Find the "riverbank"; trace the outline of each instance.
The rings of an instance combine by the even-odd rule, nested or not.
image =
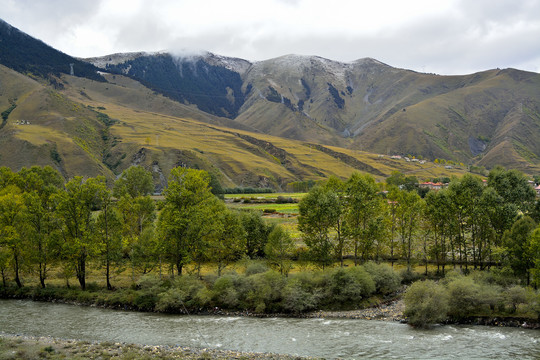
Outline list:
[[[316,318],[333,318],[356,319],[391,321],[405,321],[404,313],[405,305],[402,299],[395,299],[395,300],[372,307],[361,309],[346,311],[319,311],[306,314],[305,317]]]
[[[242,352],[201,348],[192,348],[177,346],[166,346],[142,345],[106,342],[93,342],[63,339],[57,339],[49,337],[35,337],[23,335],[16,335],[0,333],[0,359],[108,359],[112,358],[121,360],[146,359],[174,359],[178,360],[229,359],[279,360],[314,359],[314,358],[264,353]]]

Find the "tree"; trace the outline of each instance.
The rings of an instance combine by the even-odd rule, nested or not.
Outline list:
[[[398,203],[396,211],[396,216],[397,222],[396,229],[401,239],[402,253],[406,259],[408,271],[410,270],[411,264],[414,237],[418,227],[418,222],[423,210],[424,202],[415,191],[405,191],[403,190],[398,193]]]
[[[41,287],[45,289],[45,281],[48,275],[51,262],[57,257],[58,249],[58,242],[60,235],[58,231],[59,224],[55,213],[55,209],[50,198],[40,199],[40,197],[35,191],[23,193],[23,200],[25,205],[24,216],[28,224],[25,235],[28,241],[28,248],[30,255],[31,262],[37,266]]]
[[[122,172],[121,176],[115,181],[114,188],[114,196],[118,198],[128,195],[132,198],[143,196],[150,194],[154,189],[152,174],[140,166],[132,166]]]
[[[493,187],[506,203],[514,204],[519,209],[525,213],[531,210],[534,205],[536,195],[534,189],[530,186],[526,177],[519,170],[505,170],[502,166],[497,166],[491,170],[488,176],[488,186]]]
[[[309,249],[312,260],[324,268],[332,263],[334,259],[332,255],[333,247],[333,239],[331,233],[332,228],[336,222],[335,219],[339,211],[340,202],[336,193],[326,187],[316,186],[300,201],[299,206],[298,229],[302,232],[304,241]]]
[[[529,216],[524,216],[524,217],[516,221],[510,230],[505,232],[503,239],[503,245],[505,249],[505,263],[511,268],[515,275],[525,279],[528,286],[530,282],[530,269],[534,267],[535,260],[530,252],[530,239],[531,235],[537,226],[535,222]]]
[[[403,190],[412,191],[418,189],[418,181],[416,177],[411,175],[412,176],[406,176],[402,173],[398,171],[393,171],[390,176],[386,180],[387,185],[393,185]]]
[[[61,192],[55,197],[57,200],[57,211],[63,223],[62,230],[62,234],[64,241],[62,248],[62,254],[65,260],[71,263],[75,271],[76,276],[82,289],[86,290],[86,267],[89,259],[98,253],[99,248],[99,244],[94,235],[95,229],[95,220],[92,216],[93,209],[96,208],[99,202],[98,192],[105,187],[105,178],[101,176],[96,178],[90,178],[84,182],[83,177],[75,177],[66,184],[66,190]]]
[[[23,193],[23,199],[25,206],[24,217],[28,224],[25,236],[28,241],[29,259],[33,265],[37,267],[41,286],[45,289],[45,281],[48,276],[49,269],[51,264],[58,256],[58,246],[60,235],[59,230],[59,220],[56,214],[56,210],[53,198],[63,184],[63,180],[58,172],[49,166],[42,168],[34,166],[29,169],[23,168],[19,173],[20,183],[25,185],[25,193]]]
[[[344,254],[346,242],[345,225],[346,209],[345,184],[340,179],[332,175],[324,185],[324,188],[330,193],[334,194],[333,198],[332,207],[328,209],[330,213],[332,233],[334,234],[333,247],[336,256],[339,260],[343,268]]]
[[[453,225],[451,219],[452,219],[453,205],[446,189],[436,192],[429,192],[425,198],[426,206],[424,215],[432,231],[434,241],[430,252],[434,258],[437,265],[437,272],[445,273],[446,258],[448,251],[448,240],[452,235],[452,229]]]
[[[363,175],[359,173],[353,173],[346,183],[346,199],[347,203],[346,222],[346,233],[351,239],[354,252],[355,265],[358,265],[358,256],[361,254],[363,261],[367,261],[373,254],[373,251],[383,239],[385,227],[383,224],[383,214],[384,208],[383,198],[378,195],[378,188],[374,178],[370,175]]]
[[[124,250],[130,261],[132,272],[132,281],[134,281],[135,273],[136,268],[143,269],[147,269],[155,264],[154,251],[145,244],[139,244],[143,241],[153,241],[146,236],[143,240],[143,235],[146,231],[146,235],[153,234],[152,230],[149,233],[146,229],[153,228],[154,221],[156,216],[155,205],[154,201],[147,195],[132,198],[129,194],[125,194],[117,201],[117,208],[120,218],[122,241],[124,245]],[[140,253],[143,249],[152,251],[146,253]]]
[[[458,245],[460,265],[464,262],[466,270],[468,266],[468,258],[469,250],[472,250],[473,262],[476,268],[477,262],[477,246],[478,234],[477,229],[480,216],[480,201],[484,188],[481,179],[466,173],[460,180],[454,179],[448,188],[449,195],[453,205],[453,216],[456,227],[457,245]],[[471,249],[468,248],[470,236],[470,241]]]
[[[246,245],[245,254],[251,259],[264,257],[266,244],[267,244],[269,235],[275,226],[266,224],[264,220],[258,212],[253,211],[241,212],[241,222],[246,233]]]
[[[540,227],[537,227],[529,237],[528,242],[528,247],[527,252],[530,257],[532,266],[530,270],[532,276],[532,280],[535,287],[536,288],[540,287]]]
[[[279,269],[280,274],[287,276],[292,266],[291,263],[291,259],[295,247],[295,243],[288,232],[281,226],[276,226],[271,232],[267,243],[265,247],[265,251],[266,257],[271,265]]]
[[[123,171],[120,177],[115,181],[114,188],[114,194],[118,199],[117,207],[119,212],[122,230],[121,231],[126,253],[130,260],[132,275],[132,281],[135,281],[135,268],[142,269],[143,273],[146,272],[154,266],[155,262],[155,243],[149,235],[153,235],[153,231],[147,230],[150,227],[152,227],[155,219],[155,202],[148,196],[154,188],[151,173],[140,166],[133,166]],[[146,236],[143,238],[143,232]]]
[[[234,212],[225,208],[221,202],[218,202],[220,209],[213,213],[218,215],[212,223],[212,227],[202,235],[209,236],[208,247],[204,250],[209,252],[209,259],[217,264],[218,272],[218,277],[221,276],[223,269],[231,263],[240,259],[245,248],[245,232],[242,226],[239,216]]]
[[[502,239],[505,231],[509,230],[512,226],[518,214],[518,207],[514,204],[505,202],[503,198],[497,192],[493,187],[486,187],[483,192],[480,203],[484,216],[487,216],[490,225],[489,230],[493,235],[493,239],[490,237],[487,238],[486,248],[488,265],[488,268],[493,260],[493,249],[502,246]]]
[[[207,172],[201,170],[189,169],[177,167],[171,170],[168,187],[165,191],[165,204],[158,221],[158,228],[160,232],[161,248],[164,254],[172,266],[176,266],[177,272],[181,276],[183,266],[191,262],[193,253],[192,246],[195,241],[201,240],[200,232],[212,223],[213,217],[208,215],[218,215],[215,211],[215,198],[209,187],[210,177]]]
[[[96,220],[96,226],[98,241],[100,245],[100,251],[106,270],[106,282],[108,290],[112,290],[111,280],[111,266],[121,260],[122,256],[121,224],[120,217],[113,204],[111,191],[105,187],[104,183],[101,183],[97,189],[97,201],[101,209]]]
[[[11,254],[11,257],[16,284],[19,288],[23,285],[20,279],[20,270],[23,259],[23,255],[26,248],[26,242],[23,234],[25,222],[23,218],[24,204],[20,193],[20,189],[12,185],[3,189],[0,193],[0,246],[8,249]]]

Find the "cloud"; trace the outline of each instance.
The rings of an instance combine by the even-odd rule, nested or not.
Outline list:
[[[540,46],[540,0],[498,0],[442,0],[435,2],[431,0],[381,0],[374,2],[347,0],[257,0],[163,0],[158,2],[147,0],[84,1],[52,0],[45,2],[25,0],[0,0],[4,20],[59,49],[75,56],[90,57],[116,52],[169,50],[195,52],[206,50],[220,54],[254,60],[262,60],[290,53],[321,56],[340,61],[350,61],[364,57],[372,57],[393,66],[446,74],[473,72],[495,67],[519,67],[539,72]]]

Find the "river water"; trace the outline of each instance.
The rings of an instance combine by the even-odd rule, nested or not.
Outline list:
[[[107,341],[154,345],[178,345],[192,347],[206,347],[251,352],[266,352],[317,357],[355,359],[371,358],[390,359],[540,359],[540,331],[515,328],[503,328],[479,326],[441,326],[428,330],[414,329],[405,324],[378,321],[334,319],[256,318],[247,317],[185,316],[118,311],[91,307],[80,307],[72,305],[35,302],[23,300],[0,300],[0,331],[12,334],[20,334],[92,341]]]

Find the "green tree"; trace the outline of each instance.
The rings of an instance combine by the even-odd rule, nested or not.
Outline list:
[[[251,259],[262,258],[265,253],[265,247],[268,241],[269,234],[270,234],[274,227],[273,225],[268,225],[261,216],[260,213],[253,211],[241,212],[241,221],[246,233],[246,247],[245,254]]]
[[[165,191],[165,204],[158,221],[158,228],[160,232],[161,246],[163,253],[172,266],[176,266],[177,272],[181,276],[183,266],[191,262],[193,253],[192,245],[197,241],[201,241],[200,232],[211,224],[214,219],[212,215],[216,215],[214,209],[216,200],[209,187],[210,177],[207,172],[201,170],[189,169],[177,167],[171,170],[168,187]]]
[[[484,189],[481,179],[466,173],[460,180],[454,179],[448,188],[449,195],[453,205],[453,220],[456,225],[456,240],[458,248],[460,264],[464,263],[467,270],[468,265],[469,253],[472,252],[474,264],[476,268],[477,262],[478,234],[477,230],[481,207],[480,206],[481,197]]]
[[[424,202],[415,191],[405,191],[403,190],[399,192],[397,203],[396,216],[397,222],[396,229],[401,239],[402,253],[406,260],[408,270],[410,270],[413,251],[414,243],[418,229],[418,225],[420,217],[423,212]]]
[[[25,240],[24,233],[25,222],[23,217],[24,205],[22,197],[20,193],[20,189],[13,185],[4,188],[0,193],[0,246],[9,250],[11,257],[16,284],[20,288],[22,284],[20,277],[20,271],[27,245]]]
[[[275,226],[269,236],[269,238],[265,248],[266,257],[271,265],[277,268],[282,275],[288,275],[292,265],[291,257],[295,248],[295,243],[288,232],[281,226]]]
[[[418,181],[416,177],[411,175],[412,176],[406,176],[402,173],[398,171],[393,171],[390,176],[386,179],[386,183],[397,187],[403,190],[409,191],[418,190]]]
[[[57,199],[57,212],[63,223],[62,230],[63,241],[62,252],[64,259],[72,264],[76,276],[82,289],[86,290],[86,277],[87,273],[86,269],[88,260],[97,254],[99,250],[99,244],[94,235],[95,229],[95,220],[92,215],[92,211],[98,206],[99,202],[98,192],[105,186],[105,177],[90,178],[84,182],[83,177],[75,177],[66,184],[66,189],[58,194],[55,198]]]
[[[383,198],[378,195],[378,188],[374,178],[370,175],[363,175],[359,173],[353,173],[346,183],[346,199],[347,203],[346,210],[346,233],[351,240],[354,251],[355,266],[357,265],[359,254],[365,262],[373,255],[374,249],[378,247],[384,236],[385,227],[383,221],[383,215],[384,207]]]
[[[299,206],[298,228],[302,233],[303,239],[309,249],[311,258],[315,262],[323,268],[331,264],[334,259],[332,255],[333,249],[333,245],[332,228],[336,222],[336,218],[339,214],[340,202],[336,193],[325,187],[316,186],[300,201]]]
[[[534,189],[529,184],[527,179],[524,174],[517,170],[505,170],[502,166],[497,166],[490,171],[488,177],[488,186],[493,187],[506,203],[514,204],[516,206],[522,211],[526,213],[532,210],[536,195]]]
[[[345,197],[345,184],[338,178],[332,175],[324,185],[324,187],[329,193],[334,194],[333,197],[332,208],[329,209],[330,212],[332,233],[334,234],[333,239],[333,248],[335,255],[339,260],[342,267],[343,267],[344,257],[344,253],[347,239],[345,231],[345,222],[347,201]]]
[[[147,229],[152,228],[156,217],[155,204],[149,195],[153,191],[154,187],[151,173],[140,166],[133,166],[123,171],[120,177],[115,181],[113,193],[118,200],[117,207],[120,215],[122,239],[124,246],[124,250],[130,261],[132,277],[132,281],[135,281],[135,274],[136,270],[146,273],[155,266],[156,245],[155,240],[149,235],[154,235],[153,231]]]
[[[53,197],[59,192],[60,188],[63,184],[63,180],[58,172],[49,166],[43,168],[34,166],[29,169],[24,168],[19,172],[20,182],[25,184],[25,191],[23,194],[23,200],[25,205],[24,218],[27,222],[28,226],[26,227],[25,236],[28,241],[29,260],[37,269],[41,286],[45,289],[45,281],[48,276],[50,266],[52,262],[56,260],[58,254],[59,240],[60,236],[59,229],[59,220],[57,216]]]
[[[533,232],[537,227],[535,222],[530,217],[526,216],[516,221],[510,230],[505,232],[503,239],[503,244],[505,251],[505,257],[504,261],[512,270],[516,276],[526,279],[527,286],[530,282],[530,269],[534,267],[534,260],[535,260],[530,252],[530,238]]]
[[[121,221],[113,203],[111,191],[107,189],[104,183],[99,183],[97,189],[97,201],[101,210],[97,216],[96,225],[96,233],[100,246],[100,252],[106,271],[106,282],[108,290],[112,290],[111,277],[111,268],[113,264],[119,263],[122,257]]]
[[[503,198],[497,192],[493,187],[487,187],[483,192],[480,203],[483,213],[489,220],[490,227],[488,230],[493,233],[493,238],[487,236],[486,253],[488,264],[490,264],[495,260],[493,254],[495,249],[502,246],[502,239],[505,231],[509,230],[512,226],[518,214],[518,207],[514,204],[505,202]]]
[[[7,275],[9,267],[10,257],[11,257],[9,252],[7,248],[6,248],[0,244],[0,273],[2,277],[2,284],[4,288],[7,287]]]
[[[119,198],[127,195],[132,198],[136,198],[141,196],[145,196],[152,193],[154,189],[152,174],[140,166],[132,166],[123,171],[120,177],[115,182],[113,191],[115,197]]]
[[[230,264],[240,259],[245,248],[245,232],[237,213],[227,209],[221,202],[217,203],[221,206],[215,207],[215,214],[219,215],[213,221],[209,232],[205,231],[205,235],[209,233],[209,237],[208,248],[204,250],[209,252],[209,259],[216,263],[218,271],[218,277],[221,276],[223,269]]]
[[[453,205],[446,189],[444,189],[437,192],[429,192],[425,199],[426,204],[425,213],[425,218],[431,228],[433,236],[433,243],[431,247],[431,253],[437,265],[437,272],[445,272],[446,259],[449,248],[448,240],[452,235],[452,229],[453,225],[452,220]]]
[[[535,287],[536,288],[540,287],[540,227],[537,227],[529,237],[528,246],[528,252],[530,255],[532,266],[530,270],[532,276],[532,280]]]

